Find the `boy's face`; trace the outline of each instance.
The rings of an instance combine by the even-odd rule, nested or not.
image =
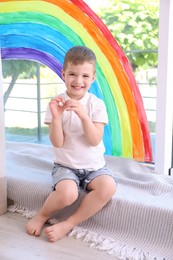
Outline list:
[[[82,64],[75,65],[70,62],[67,63],[67,67],[64,72],[64,70],[62,70],[62,76],[65,82],[67,89],[67,94],[68,94],[70,98],[79,100],[80,99],[84,96],[89,89],[92,83],[95,79],[96,78],[94,65],[92,63],[86,62],[85,62]]]

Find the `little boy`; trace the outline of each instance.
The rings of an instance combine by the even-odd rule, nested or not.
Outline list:
[[[113,175],[105,166],[104,151],[105,151],[102,139],[105,125],[108,121],[106,110],[104,103],[94,95],[88,92],[96,77],[96,59],[95,55],[89,48],[82,46],[77,46],[70,49],[66,54],[62,71],[62,77],[66,86],[66,92],[52,99],[49,104],[45,118],[45,123],[49,125],[49,129],[50,139],[54,148],[55,155],[52,176],[54,185],[54,189],[47,199],[37,215],[30,220],[26,227],[28,234],[32,235],[39,236],[46,221],[56,212],[72,204],[77,200],[79,192],[79,186],[87,191],[78,209],[69,217],[64,221],[46,228],[45,232],[49,241],[54,242],[62,238],[72,230],[77,225],[91,217],[99,211],[109,202],[116,191],[116,183]]]

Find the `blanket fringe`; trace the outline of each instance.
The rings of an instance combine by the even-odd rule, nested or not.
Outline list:
[[[114,240],[110,238],[106,238],[94,232],[78,227],[75,227],[69,234],[69,236],[72,236],[78,239],[80,238],[81,239],[85,242],[89,243],[90,247],[103,251],[104,251],[120,260],[165,260],[165,258],[159,258],[155,256],[152,256],[149,252],[145,252],[142,250],[135,248],[133,248],[125,244],[121,244]]]
[[[20,205],[16,203],[14,204],[9,206],[7,210],[12,213],[18,213],[27,218],[30,219],[35,216],[38,212],[39,211],[29,209],[21,206],[22,205]]]
[[[7,210],[12,213],[18,213],[25,217],[29,219],[33,218],[36,214],[37,216],[38,211],[34,210],[36,211],[23,207],[20,205],[16,203],[14,204],[9,206]],[[58,223],[58,222],[57,218],[51,218],[47,220],[47,223],[53,225],[57,223]]]

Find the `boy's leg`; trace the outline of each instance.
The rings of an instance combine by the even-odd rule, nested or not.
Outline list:
[[[86,195],[85,196],[76,212],[73,214],[66,220],[60,223],[54,225],[45,229],[45,231],[49,240],[49,241],[53,242],[57,240],[62,238],[68,233],[77,225],[82,222],[86,220],[95,214],[103,208],[110,200],[115,193],[116,191],[116,184],[114,180],[111,176],[106,175],[102,175],[98,177],[97,177],[90,182],[87,187],[91,191]]]
[[[27,224],[26,229],[28,234],[32,235],[39,236],[41,232],[41,230],[46,221],[50,218],[52,214],[59,210],[64,208],[67,206],[71,205],[78,197],[78,187],[75,181],[71,180],[62,180],[56,185],[55,190],[49,195],[44,204],[37,215],[32,218]]]

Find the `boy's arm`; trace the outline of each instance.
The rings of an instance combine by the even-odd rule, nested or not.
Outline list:
[[[49,135],[52,145],[56,147],[62,147],[62,146],[64,142],[64,136],[61,119],[62,114],[64,110],[64,106],[62,105],[64,102],[65,101],[58,97],[56,98],[51,100],[50,104],[49,102],[50,111],[51,109],[52,118],[51,122],[49,124]]]
[[[83,131],[84,129],[85,136],[90,145],[95,146],[97,146],[101,141],[103,136],[104,130],[104,124],[99,122],[92,122],[92,121],[87,115],[87,117],[82,119]]]
[[[58,147],[62,147],[62,146],[64,142],[64,136],[62,126],[61,119],[52,119],[51,123],[49,125],[49,134],[50,140],[53,146]]]

